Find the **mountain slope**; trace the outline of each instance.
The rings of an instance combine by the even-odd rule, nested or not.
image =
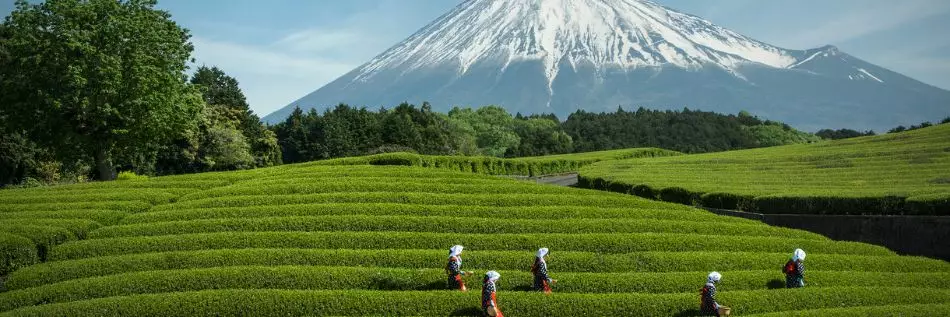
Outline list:
[[[687,107],[726,112],[745,110],[805,128],[840,127],[881,129],[940,117],[950,113],[950,93],[854,58],[830,46],[809,50],[789,50],[763,43],[721,27],[703,19],[639,0],[469,0],[357,69],[264,118],[271,123],[284,119],[295,106],[324,108],[341,102],[372,107],[391,106],[402,101],[419,102],[427,100],[444,111],[455,105],[476,106],[498,104],[523,113],[553,112],[562,117],[578,109],[593,111],[615,110],[618,105],[674,109]],[[871,112],[856,118],[853,114]]]

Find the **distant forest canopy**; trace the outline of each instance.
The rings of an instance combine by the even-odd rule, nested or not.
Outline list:
[[[284,121],[272,127],[277,136],[285,163],[289,163],[397,151],[404,151],[436,155],[483,155],[501,157],[521,157],[639,147],[656,147],[690,153],[700,153],[820,141],[820,137],[796,130],[785,124],[761,119],[745,112],[729,115],[685,109],[679,111],[638,109],[632,112],[620,109],[612,113],[575,112],[562,122],[553,114],[528,115],[510,114],[500,106],[487,106],[476,109],[455,107],[446,114],[432,111],[426,102],[420,107],[404,103],[393,108],[374,111],[342,104],[321,114],[313,109],[306,113],[298,108]]]
[[[237,80],[216,67],[200,67],[187,76],[194,49],[188,32],[151,1],[47,1],[36,4],[18,0],[12,13],[0,25],[0,185],[35,185],[115,179],[121,170],[149,176],[252,168],[304,161],[395,151],[407,151],[429,154],[486,155],[500,157],[532,156],[636,147],[657,147],[691,153],[718,151],[817,141],[818,137],[777,122],[763,121],[745,112],[729,115],[685,109],[678,111],[637,110],[598,114],[578,111],[562,122],[553,115],[512,115],[500,107],[457,108],[445,114],[433,112],[426,103],[418,107],[407,104],[376,111],[342,105],[323,113],[297,111],[276,126],[265,126],[251,110]],[[828,138],[849,137],[860,133],[838,130],[827,133]]]

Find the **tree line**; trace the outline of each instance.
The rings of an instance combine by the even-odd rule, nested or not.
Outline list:
[[[850,129],[822,129],[817,132],[816,135],[824,139],[837,140],[865,136],[873,136],[877,134],[872,130],[868,130],[861,132]],[[917,125],[912,125],[907,127],[900,125],[887,131],[886,133],[896,133],[915,130],[928,127],[935,125],[927,120]],[[943,124],[950,123],[950,117],[946,117],[937,124]]]
[[[732,115],[686,109],[680,110],[650,110],[643,108],[631,112],[620,109],[612,113],[574,112],[563,123],[553,114],[528,115],[510,114],[503,107],[489,106],[476,109],[456,107],[444,114],[432,111],[431,105],[425,103],[420,107],[405,102],[391,109],[382,108],[377,111],[340,104],[321,113],[314,109],[304,113],[298,106],[286,120],[273,126],[286,163],[399,151],[433,155],[482,155],[500,157],[522,157],[640,147],[656,147],[690,153],[711,152],[819,141],[818,137],[792,128],[786,124],[757,118],[746,112]]]

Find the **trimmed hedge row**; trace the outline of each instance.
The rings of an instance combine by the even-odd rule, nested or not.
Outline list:
[[[100,315],[144,316],[240,315],[267,316],[332,315],[475,315],[480,314],[478,292],[426,291],[351,291],[255,290],[209,290],[114,297],[28,307],[7,312],[3,316]],[[498,294],[499,306],[506,314],[514,316],[562,316],[681,315],[694,313],[698,306],[698,295],[693,293],[673,294],[555,294],[548,296],[536,293],[515,292]],[[842,287],[783,290],[720,292],[719,298],[722,303],[731,307],[735,313],[755,313],[850,306],[893,304],[919,304],[942,303],[950,301],[950,290],[943,289]]]
[[[38,258],[42,261],[46,259],[49,251],[53,246],[76,239],[75,235],[67,229],[60,227],[29,225],[23,225],[7,224],[0,224],[0,232],[12,234],[24,237],[30,239],[35,245]]]
[[[352,158],[347,158],[307,163],[306,166],[317,165],[387,165],[410,166],[443,169],[480,174],[503,175],[538,176],[577,171],[581,167],[600,161],[618,159],[669,156],[682,154],[678,152],[653,148],[640,148],[588,153],[582,153],[556,156],[507,159],[481,156],[433,156],[408,153],[388,153]]]
[[[102,227],[102,224],[91,220],[81,219],[41,219],[4,219],[0,225],[0,227],[7,225],[29,225],[38,226],[59,227],[68,230],[78,239],[85,239],[89,232]]]
[[[916,317],[950,316],[950,304],[916,304],[912,305],[897,305],[871,306],[840,308],[832,308],[781,312],[758,314],[752,315],[756,317],[800,316],[891,316]]]
[[[0,212],[0,218],[3,222],[30,221],[44,219],[58,220],[59,219],[67,220],[71,219],[84,220],[89,220],[104,225],[112,225],[118,223],[129,214],[128,212],[112,210],[71,210],[43,211],[6,212]]]
[[[135,189],[182,189],[186,188],[195,189],[209,189],[214,187],[230,185],[231,182],[209,178],[205,179],[179,180],[174,180],[167,177],[159,177],[146,180],[114,181],[101,182],[101,181],[65,185],[48,186],[29,188],[5,189],[0,192],[0,196],[10,195],[15,196],[27,193],[45,192],[50,193],[77,193],[118,189],[122,190]]]
[[[581,172],[585,187],[629,193],[651,198],[715,208],[743,210],[762,213],[811,214],[950,215],[950,189],[945,182],[950,161],[945,160],[950,140],[950,125],[941,125],[908,133],[870,137],[861,143],[845,140],[797,146],[787,146],[676,157],[603,162],[584,167]]]
[[[65,211],[67,212],[79,210],[111,210],[129,212],[140,212],[152,208],[152,204],[144,201],[100,201],[96,202],[51,203],[19,204],[0,204],[0,213],[7,212],[47,211]]]
[[[36,244],[28,238],[8,233],[0,232],[0,275],[5,275],[18,269],[38,262]]]
[[[657,208],[647,209],[623,208],[609,208],[578,206],[540,206],[494,207],[454,205],[418,205],[386,203],[345,204],[335,203],[326,204],[298,204],[294,205],[183,209],[172,209],[133,214],[121,219],[122,224],[208,219],[279,217],[304,216],[359,215],[396,216],[400,215],[411,216],[456,216],[480,218],[513,219],[572,219],[576,218],[597,219],[644,219],[697,221],[721,223],[759,223],[742,218],[721,216],[696,210],[675,210]]]
[[[83,193],[77,194],[66,191],[62,192],[39,192],[23,195],[12,196],[4,197],[0,196],[0,204],[6,205],[17,204],[69,203],[80,202],[107,201],[141,201],[156,204],[168,203],[178,196],[161,190],[119,190],[118,191],[87,193]]]
[[[675,210],[690,210],[688,207],[640,200],[618,195],[599,194],[577,190],[558,194],[451,194],[429,193],[397,193],[375,192],[313,194],[299,195],[239,196],[203,199],[156,206],[151,211],[194,208],[233,207],[326,203],[395,203],[429,205],[459,205],[482,206],[573,206],[647,208],[668,207]]]
[[[286,182],[294,180],[305,180],[348,177],[377,178],[424,178],[469,179],[498,180],[497,176],[484,175],[436,169],[427,169],[416,167],[392,166],[307,166],[303,164],[285,165],[286,168],[282,171],[243,181],[266,182]]]
[[[646,219],[561,219],[557,220],[537,219],[508,219],[501,221],[489,218],[422,216],[377,216],[358,215],[352,216],[271,217],[246,219],[240,218],[178,221],[112,226],[98,229],[89,238],[106,238],[179,234],[225,232],[343,231],[351,232],[364,231],[390,231],[440,233],[515,234],[552,233],[685,233],[705,235],[779,237],[831,241],[822,235],[800,230],[741,223],[718,223],[714,226],[698,221],[677,221]]]
[[[542,246],[557,250],[611,253],[624,253],[644,251],[732,251],[779,252],[801,248],[816,253],[879,255],[895,255],[892,251],[883,247],[855,242],[757,237],[706,236],[691,234],[651,233],[623,234],[476,234],[381,232],[226,232],[159,236],[110,238],[75,241],[61,245],[52,251],[50,258],[56,260],[135,253],[212,249],[243,248],[317,248],[328,249],[341,248],[364,249],[439,249],[456,244],[466,245],[469,250],[534,250]]]
[[[19,289],[74,279],[139,271],[236,266],[268,266],[291,265],[332,266],[363,266],[420,269],[443,269],[445,264],[445,250],[408,250],[288,249],[225,249],[132,254],[48,262],[24,268],[10,275],[6,285],[9,289]],[[606,273],[635,272],[685,272],[700,271],[779,270],[788,258],[789,253],[715,252],[640,252],[624,254],[600,254],[588,252],[576,252],[553,249],[548,263],[553,272],[583,272]],[[808,268],[830,271],[911,273],[916,272],[937,272],[950,273],[950,263],[923,257],[810,254]],[[533,251],[466,251],[463,255],[466,270],[526,270],[533,260]]]
[[[444,272],[439,269],[400,269],[344,267],[286,266],[239,266],[212,268],[138,272],[74,280],[0,294],[0,311],[36,305],[124,295],[222,289],[258,289],[343,290],[347,289],[401,291],[446,289]],[[705,281],[706,272],[658,273],[551,273],[559,280],[555,287],[558,293],[691,293]],[[808,276],[810,287],[874,286],[889,287],[950,288],[944,281],[950,280],[950,273],[868,273],[811,271]],[[723,273],[726,277],[718,287],[731,291],[782,288],[781,273],[777,271],[738,271]],[[530,291],[534,275],[523,271],[499,271],[505,278],[503,283],[498,287],[498,291]],[[482,288],[478,276],[465,278],[474,290]]]
[[[569,192],[566,188],[551,186],[537,186],[537,184],[503,180],[483,181],[473,184],[464,184],[442,183],[430,179],[418,180],[401,179],[397,181],[387,182],[340,179],[331,179],[315,183],[275,185],[264,185],[253,182],[244,183],[239,186],[222,187],[188,195],[179,200],[184,201],[218,197],[266,195],[311,194],[346,192],[437,193],[502,194],[551,194]]]
[[[905,208],[910,214],[927,215],[950,215],[950,193],[944,193],[942,194],[920,195],[907,198],[905,202]]]
[[[761,196],[719,192],[697,192],[678,187],[666,187],[657,189],[645,184],[628,184],[620,182],[612,182],[601,178],[580,174],[578,187],[635,195],[646,198],[682,204],[722,209],[742,210],[751,212],[777,214],[813,214],[846,215],[878,214],[885,215],[950,215],[950,196],[943,194],[926,195],[909,198],[898,196],[841,197],[793,194],[777,194]]]

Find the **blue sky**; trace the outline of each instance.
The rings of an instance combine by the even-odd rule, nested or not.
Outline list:
[[[158,0],[159,7],[170,12],[175,20],[192,32],[198,64],[216,65],[238,79],[254,111],[263,116],[318,88],[365,62],[406,37],[458,4],[462,0],[345,0]],[[756,39],[785,48],[803,49],[832,44],[850,54],[941,88],[950,89],[950,1],[946,0],[811,0],[782,1],[771,0],[655,0],[676,10],[701,16],[715,23]],[[7,15],[14,0],[0,0],[0,14]]]

